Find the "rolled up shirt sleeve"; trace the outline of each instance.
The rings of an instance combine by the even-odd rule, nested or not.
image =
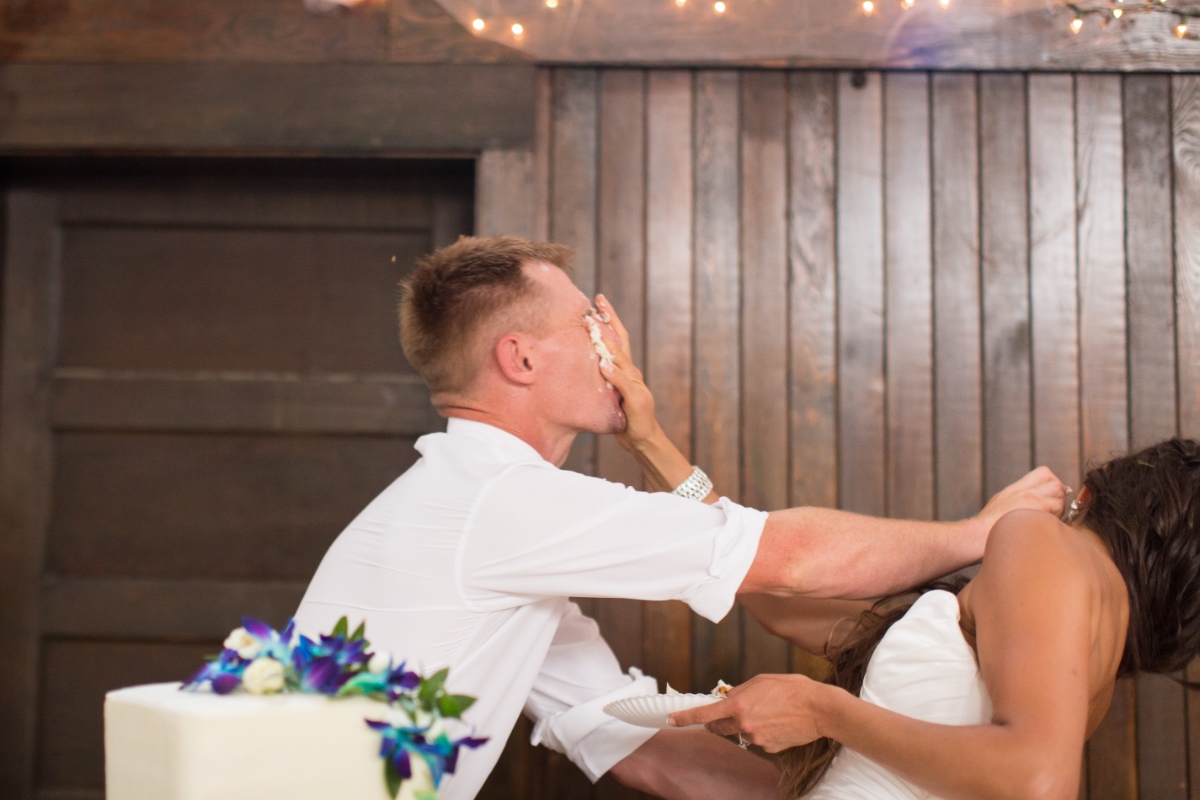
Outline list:
[[[525,713],[535,721],[531,742],[563,753],[594,782],[615,765],[632,753],[656,733],[654,729],[633,726],[605,714],[603,708],[609,703],[624,697],[657,693],[657,681],[634,668],[623,674],[615,656],[600,634],[595,622],[584,615],[575,603],[569,603],[525,706]]]
[[[753,562],[767,513],[743,507],[723,497],[712,506],[666,493],[644,493],[622,485],[541,464],[517,464],[493,480],[473,511],[474,519],[488,521],[487,525],[469,525],[459,556],[459,578],[464,599],[479,609],[499,609],[551,596],[608,597],[647,600],[682,600],[700,615],[717,622],[731,609],[737,590]]]

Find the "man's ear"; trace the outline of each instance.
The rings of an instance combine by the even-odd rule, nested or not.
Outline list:
[[[535,377],[534,361],[529,342],[523,335],[513,333],[502,337],[496,344],[494,354],[499,368],[506,378],[514,383],[525,385],[533,384]]]

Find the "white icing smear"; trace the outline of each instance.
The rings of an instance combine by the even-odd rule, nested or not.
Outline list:
[[[614,356],[603,341],[600,323],[608,321],[607,315],[602,315],[598,312],[589,311],[584,316],[584,321],[588,328],[590,340],[595,351],[599,357],[601,368],[607,371],[612,369],[614,362]]]

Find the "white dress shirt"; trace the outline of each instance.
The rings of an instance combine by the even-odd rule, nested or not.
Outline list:
[[[462,752],[456,774],[442,783],[442,800],[473,799],[490,773],[522,709],[536,721],[533,740],[564,753],[594,781],[656,733],[603,715],[602,706],[619,697],[657,692],[656,681],[634,669],[625,674],[595,625],[568,596],[686,601],[695,612],[716,622],[731,609],[736,591],[754,559],[766,515],[723,499],[711,506],[665,493],[648,493],[555,467],[519,438],[483,423],[451,418],[446,432],[424,436],[415,444],[422,457],[361,512],[333,544],[318,569],[295,616],[299,632],[311,636],[331,630],[339,617],[348,615],[351,628],[363,620],[373,649],[390,652],[425,674],[449,666],[449,690],[478,698],[464,719],[492,741],[478,750]]]

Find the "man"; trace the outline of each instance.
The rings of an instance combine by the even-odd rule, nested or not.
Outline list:
[[[602,714],[603,705],[619,697],[656,692],[656,681],[633,670],[625,676],[593,623],[567,597],[582,596],[682,601],[714,622],[728,613],[739,591],[814,598],[867,598],[906,588],[979,560],[991,521],[1014,507],[1061,510],[1063,487],[1047,471],[1035,472],[995,497],[978,518],[953,524],[883,521],[828,509],[803,508],[763,513],[720,498],[665,437],[654,419],[653,402],[629,356],[628,338],[607,301],[597,298],[598,309],[568,279],[569,249],[507,237],[464,238],[418,263],[401,300],[401,339],[406,355],[430,387],[433,403],[449,421],[446,433],[424,436],[416,445],[423,457],[367,507],[330,547],[295,617],[302,632],[326,631],[342,615],[364,620],[371,643],[427,670],[448,666],[452,691],[479,698],[466,717],[491,743],[465,755],[442,791],[445,800],[472,798],[484,782],[521,710],[535,719],[534,740],[567,754],[594,781],[607,771],[631,786],[666,797],[774,797],[779,776],[772,766],[703,731],[656,731],[627,725]],[[616,434],[639,460],[655,493],[647,493],[559,469],[577,433]]]

